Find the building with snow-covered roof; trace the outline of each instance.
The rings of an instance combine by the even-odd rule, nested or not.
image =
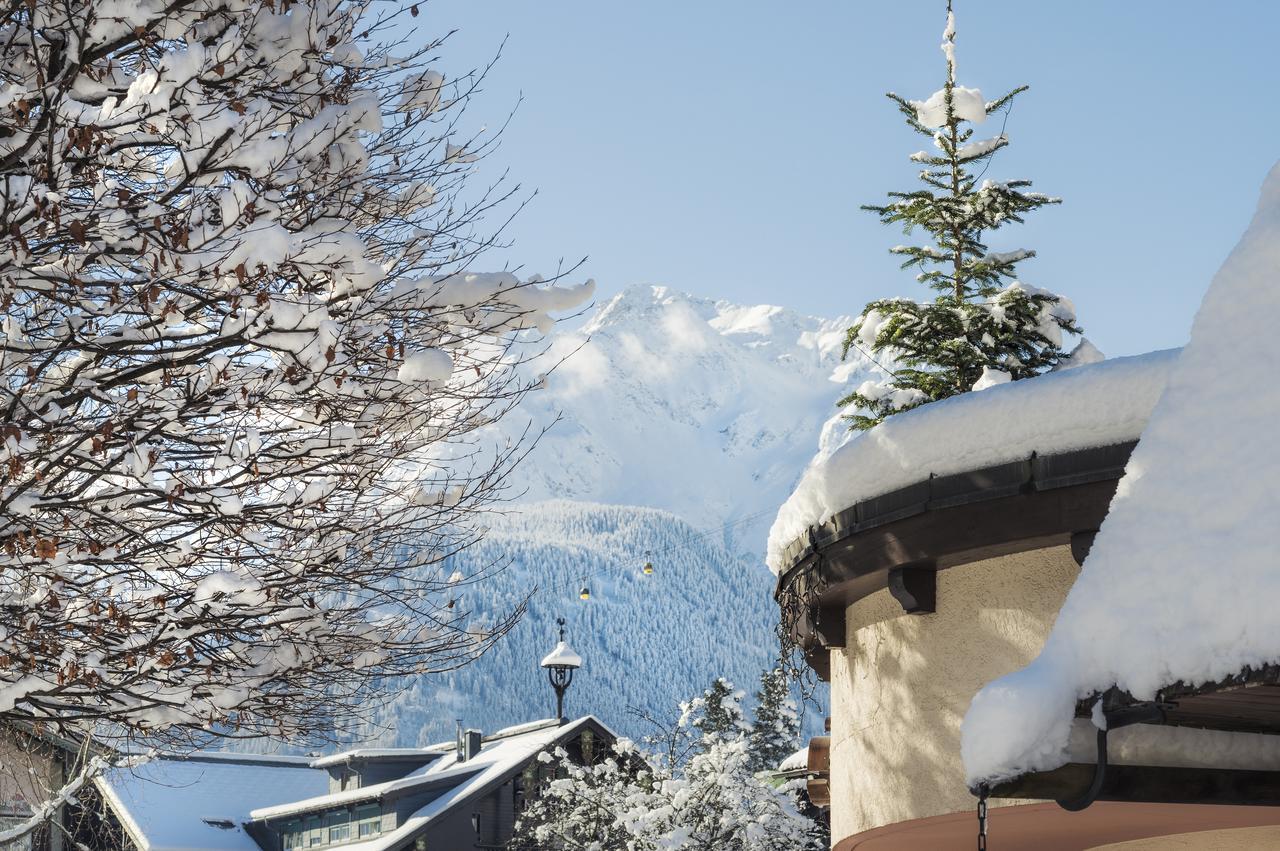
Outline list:
[[[110,771],[95,782],[115,829],[100,831],[93,851],[292,851],[300,848],[351,851],[400,851],[404,849],[496,849],[505,847],[524,802],[555,769],[536,759],[541,752],[562,748],[574,759],[588,763],[610,747],[617,736],[598,720],[589,716],[565,723],[552,719],[508,728],[486,736],[475,730],[462,732],[457,741],[410,749],[358,749],[324,757],[278,757],[217,753],[162,757],[128,769]]]
[[[79,846],[90,851],[291,851],[295,849],[342,849],[346,851],[397,851],[429,849],[498,849],[506,846],[525,801],[556,775],[554,767],[538,756],[562,749],[569,758],[588,765],[609,750],[617,736],[592,716],[571,721],[560,717],[520,724],[490,734],[459,728],[456,740],[415,748],[359,747],[324,756],[269,756],[216,752],[161,755],[126,768],[115,768],[94,779],[99,819],[75,837]],[[582,659],[566,646],[562,624],[559,645],[547,659],[558,665],[582,666]],[[562,703],[564,689],[557,689],[557,703]]]
[[[1272,173],[1254,224],[1210,288],[1186,349],[1090,364],[949,399],[898,415],[814,459],[775,521],[768,550],[781,612],[814,669],[831,684],[831,736],[826,779],[835,849],[972,848],[978,831],[975,792],[989,792],[991,847],[1051,849],[1280,848],[1280,688],[1280,610],[1274,600],[1280,495],[1271,434],[1280,418],[1280,401],[1268,339],[1280,318],[1280,175]]]

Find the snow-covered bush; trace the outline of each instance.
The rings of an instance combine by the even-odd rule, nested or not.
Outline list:
[[[179,737],[208,730],[245,736],[335,734],[399,674],[455,667],[480,653],[505,624],[473,625],[434,565],[475,538],[465,520],[493,499],[521,446],[487,447],[474,438],[531,388],[514,367],[530,351],[514,349],[514,331],[548,328],[550,312],[587,298],[591,284],[566,289],[468,270],[487,245],[481,218],[507,191],[464,192],[465,178],[487,146],[456,132],[475,75],[449,82],[431,65],[438,42],[412,48],[417,6],[332,0],[69,0],[11,4],[0,12],[0,361],[4,413],[0,428],[0,721],[23,718],[60,732]]]
[[[892,415],[926,403],[1006,381],[1035,376],[1063,360],[1063,333],[1080,333],[1070,301],[1015,279],[1017,263],[1035,256],[1032,250],[991,251],[984,240],[990,233],[1058,200],[1030,190],[1030,180],[984,180],[991,158],[1010,143],[1005,133],[973,142],[974,125],[1007,108],[1025,85],[987,103],[978,90],[956,84],[955,22],[949,6],[942,46],[948,67],[944,86],[922,102],[890,94],[912,129],[930,140],[935,151],[922,150],[910,156],[925,187],[911,192],[890,192],[887,204],[863,207],[877,214],[884,223],[901,225],[907,234],[918,228],[929,234],[932,245],[898,245],[889,250],[903,259],[903,269],[920,269],[915,278],[938,293],[932,302],[890,297],[870,302],[846,333],[843,353],[855,349],[879,362],[888,374],[883,379],[866,381],[838,403],[854,409],[848,416],[854,429],[868,429]]]
[[[740,706],[743,694],[721,678],[703,696],[682,704],[680,720],[660,734],[646,739],[643,749],[622,738],[596,764],[576,765],[562,749],[540,755],[541,760],[555,765],[557,777],[538,789],[520,817],[510,847],[518,851],[561,849],[569,851],[816,851],[826,847],[821,827],[800,811],[797,783],[774,788],[768,775],[756,772],[759,758]]]

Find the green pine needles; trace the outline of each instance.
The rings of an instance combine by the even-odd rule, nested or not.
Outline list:
[[[918,177],[926,186],[911,192],[891,192],[885,206],[867,205],[886,224],[900,224],[908,235],[922,229],[932,244],[895,246],[890,251],[905,258],[901,268],[919,270],[915,278],[937,292],[933,301],[918,302],[901,297],[870,302],[846,333],[843,356],[854,348],[892,369],[886,379],[867,381],[839,402],[840,407],[855,406],[858,412],[848,415],[852,429],[867,430],[891,415],[971,390],[1037,375],[1066,357],[1061,347],[1063,332],[1080,333],[1070,301],[1016,280],[1016,264],[1036,255],[1026,248],[1002,253],[988,251],[983,235],[1011,223],[1023,223],[1025,214],[1061,200],[1030,191],[1030,180],[996,181],[982,178],[993,155],[1010,143],[1004,134],[975,142],[973,125],[1008,107],[1026,85],[987,103],[978,91],[955,83],[955,21],[949,5],[942,49],[947,59],[946,85],[925,101],[910,101],[890,92],[911,129],[930,139],[934,150],[915,153],[910,159],[924,166]]]

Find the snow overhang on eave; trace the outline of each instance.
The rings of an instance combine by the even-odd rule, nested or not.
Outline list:
[[[419,762],[425,765],[440,758],[440,753],[429,752],[423,749],[355,749],[313,759],[309,764],[310,768],[322,769],[354,762]]]
[[[1079,701],[1076,710],[1077,724],[1088,718],[1097,740],[1091,760],[1073,760],[1051,770],[1025,772],[1005,779],[985,789],[990,798],[1054,800],[1066,810],[1082,810],[1097,801],[1152,804],[1199,804],[1280,806],[1280,740],[1260,737],[1280,737],[1280,665],[1263,665],[1216,682],[1197,685],[1175,683],[1159,691],[1153,701],[1141,701],[1117,689]],[[1216,764],[1206,764],[1197,756],[1188,762],[1175,743],[1165,751],[1170,761],[1116,762],[1109,743],[1118,731],[1140,727],[1182,728],[1201,737],[1206,733],[1243,734],[1249,738],[1239,744],[1252,751],[1249,762],[1224,752]],[[1093,720],[1100,714],[1108,719],[1103,732]],[[976,795],[984,791],[979,787],[970,790]]]
[[[465,763],[455,768],[444,771],[413,776],[355,789],[343,791],[280,805],[252,810],[250,814],[250,823],[266,823],[284,818],[322,811],[350,804],[388,799],[429,790],[439,786],[450,787],[458,785],[489,767],[487,763]]]
[[[972,699],[961,726],[961,754],[968,783],[1001,786],[1012,778],[1048,776],[1075,761],[1073,738],[1081,726],[1079,698],[1092,696],[1098,767],[1106,757],[1114,719],[1136,722],[1115,733],[1146,732],[1162,747],[1192,738],[1220,737],[1189,766],[1157,759],[1133,763],[1166,774],[1170,768],[1194,768],[1181,785],[1184,803],[1212,802],[1215,785],[1248,770],[1264,772],[1243,787],[1280,792],[1280,717],[1277,713],[1275,670],[1280,660],[1280,637],[1275,530],[1280,527],[1280,453],[1275,452],[1275,423],[1280,420],[1280,388],[1275,379],[1274,331],[1280,316],[1280,170],[1278,163],[1267,176],[1250,226],[1214,277],[1193,321],[1189,340],[1173,367],[1090,554],[1058,614],[1040,653],[1030,664],[985,684]],[[1098,770],[1087,793],[1098,800],[1109,780]]]

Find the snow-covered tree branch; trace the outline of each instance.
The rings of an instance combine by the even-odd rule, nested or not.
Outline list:
[[[501,496],[504,476],[523,446],[488,446],[480,434],[533,387],[517,366],[534,352],[519,342],[590,296],[591,283],[564,287],[468,270],[488,245],[481,217],[509,195],[502,187],[472,197],[463,187],[486,143],[457,135],[459,117],[476,78],[448,81],[433,65],[437,42],[414,48],[405,33],[418,7],[344,0],[43,0],[0,7],[0,368],[0,719],[30,719],[62,731],[154,739],[204,735],[333,735],[359,718],[349,708],[390,688],[398,675],[452,668],[478,655],[510,622],[472,624],[437,565],[479,534],[466,520]]]

